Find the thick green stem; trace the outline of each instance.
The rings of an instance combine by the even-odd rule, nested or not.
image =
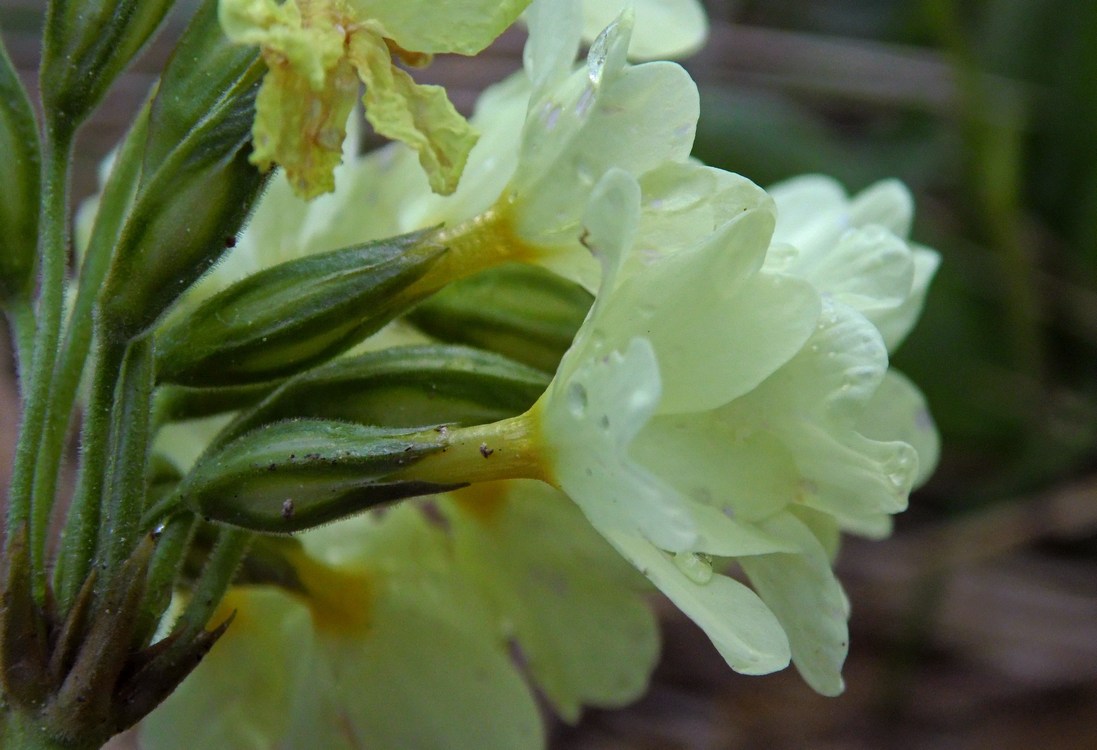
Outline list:
[[[96,551],[109,443],[109,438],[115,388],[125,351],[125,346],[114,343],[104,337],[100,339],[94,371],[90,401],[84,415],[82,435],[82,459],[77,487],[65,524],[55,578],[55,588],[61,613],[68,610],[89,571]]]
[[[32,573],[35,595],[41,603],[45,600],[45,539],[53,498],[35,497],[33,491],[35,467],[39,461],[50,461],[51,457],[38,455],[50,401],[52,374],[57,354],[63,310],[65,272],[69,239],[68,208],[69,178],[74,132],[66,123],[53,122],[49,128],[43,165],[43,188],[41,201],[39,258],[40,280],[34,348],[25,389],[25,407],[16,449],[9,504],[7,529],[17,528],[21,522],[31,519],[31,541]],[[47,467],[56,472],[59,466]],[[46,518],[45,525],[36,521]]]
[[[153,349],[150,339],[144,338],[131,343],[126,350],[115,394],[111,422],[108,463],[103,491],[97,555],[101,573],[110,578],[120,569],[142,537],[139,531],[140,519],[145,507],[153,380]]]

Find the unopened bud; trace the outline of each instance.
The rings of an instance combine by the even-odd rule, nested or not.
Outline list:
[[[417,294],[408,290],[445,250],[430,241],[430,233],[416,233],[290,261],[249,276],[168,323],[157,335],[157,362],[160,381],[195,386],[229,386],[261,382],[289,375],[324,361],[370,335],[419,299]]]
[[[427,456],[445,449],[445,434],[434,431],[411,432],[322,420],[296,420],[269,425],[247,434],[200,460],[177,491],[184,504],[209,520],[262,532],[291,533],[345,517],[366,509],[408,497],[449,490],[461,485],[460,480],[451,484],[434,483],[400,477],[406,469]]]
[[[394,347],[334,361],[287,381],[257,406],[242,413],[223,433],[227,441],[265,424],[293,418],[331,419],[396,428],[408,428],[440,425],[475,425],[498,421],[525,412],[548,387],[548,375],[490,352],[452,345],[431,345],[408,347]]]
[[[152,176],[147,176],[129,213],[99,299],[104,329],[115,340],[129,340],[138,336],[154,324],[176,299],[226,251],[224,237],[235,235],[249,212],[264,180],[248,162],[250,130],[259,76],[258,71],[251,71],[237,82],[236,86],[167,157]]]
[[[86,117],[99,102],[111,84],[144,45],[174,4],[174,0],[50,0],[43,37],[43,50],[41,79],[43,100],[48,117],[56,121],[67,120],[70,128]]]

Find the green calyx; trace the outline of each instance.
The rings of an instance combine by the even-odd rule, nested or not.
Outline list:
[[[419,294],[410,289],[445,250],[431,241],[431,232],[421,232],[288,262],[248,277],[167,324],[157,335],[157,361],[160,381],[193,386],[234,386],[251,384],[289,375],[332,357],[371,334],[419,299]]]
[[[150,175],[146,173],[122,231],[99,300],[105,332],[113,340],[126,341],[141,335],[173,305],[177,298],[227,250],[226,238],[234,237],[256,201],[265,180],[247,162],[249,132],[261,66],[257,63],[240,75],[230,90]],[[149,137],[155,142],[158,134],[154,130]]]
[[[231,440],[264,424],[295,418],[331,419],[396,428],[410,428],[439,425],[479,425],[497,421],[525,412],[548,386],[549,378],[540,372],[491,353],[464,347],[444,345],[428,345],[391,348],[352,357],[341,358],[287,381],[252,409],[245,410],[222,432],[219,441]]]
[[[110,737],[132,726],[171,693],[224,632],[224,627],[177,634],[150,646],[151,631],[138,626],[148,620],[139,616],[147,605],[148,583],[160,541],[155,535],[146,536],[115,573],[102,580],[94,572],[86,579],[70,609],[63,616],[52,606],[41,607],[34,601],[29,584],[29,556],[27,527],[23,525],[11,535],[4,557],[3,606],[0,610],[0,684],[4,690],[0,709],[0,739],[7,748],[84,750],[99,747]]]
[[[431,454],[446,449],[446,432],[432,430],[415,432],[321,420],[296,420],[272,424],[255,430],[202,458],[178,489],[175,498],[206,519],[246,529],[271,533],[290,533],[310,528],[400,499],[452,489],[464,483],[459,479],[448,484],[401,477],[407,468]]]
[[[49,3],[44,34],[43,58],[41,70],[41,84],[47,116],[54,121],[67,120],[74,125],[87,116],[101,100],[109,87],[149,39],[174,4],[175,0],[54,0]]]
[[[547,372],[553,372],[586,316],[593,297],[579,285],[538,267],[525,264],[509,264],[454,283],[417,307],[408,318],[425,333],[445,341],[481,347]]]

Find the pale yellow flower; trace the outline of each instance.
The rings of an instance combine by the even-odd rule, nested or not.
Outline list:
[[[415,150],[435,192],[453,192],[476,136],[439,87],[418,84],[395,61],[414,66],[426,64],[434,53],[474,54],[484,48],[518,16],[529,0],[462,0],[458,2],[435,3],[409,0],[221,0],[221,23],[230,40],[260,47],[269,70],[258,96],[252,162],[266,170],[276,163],[283,167],[296,193],[308,199],[333,189],[332,169],[339,163],[346,120],[364,83],[366,115],[378,133],[403,142]]]

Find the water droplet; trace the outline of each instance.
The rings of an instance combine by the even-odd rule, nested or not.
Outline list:
[[[580,383],[574,382],[569,385],[567,392],[567,404],[569,409],[574,416],[578,418],[585,416],[588,404],[588,396],[586,388]]]
[[[889,461],[886,470],[886,474],[889,481],[896,490],[902,492],[908,491],[913,479],[914,460],[910,454],[904,452]]]
[[[710,582],[713,576],[713,570],[710,560],[707,556],[695,553],[682,552],[674,555],[674,561],[679,570],[695,583],[700,585],[704,585]]]

